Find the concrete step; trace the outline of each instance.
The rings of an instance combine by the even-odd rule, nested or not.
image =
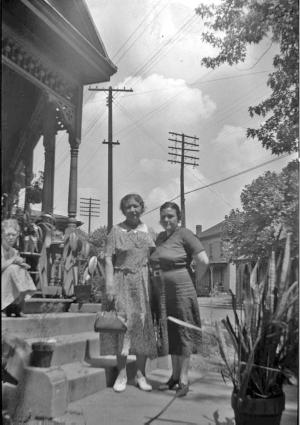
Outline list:
[[[94,324],[96,313],[71,313],[66,312],[62,313],[32,314],[20,318],[10,317],[2,317],[2,333],[9,333],[21,338],[43,338],[43,339],[60,335],[75,334],[88,331],[93,331]]]
[[[74,401],[82,399],[88,395],[93,394],[98,391],[102,390],[107,387],[106,373],[104,368],[97,367],[93,367],[85,362],[77,362],[66,364],[61,366],[62,370],[65,372],[68,384],[68,403]]]
[[[25,367],[24,372],[24,379],[18,389],[17,399],[18,399],[17,411],[15,413],[18,420],[22,420],[31,414],[33,418],[37,417],[50,418],[62,415],[65,413],[70,402],[79,400],[104,389],[107,387],[105,369],[101,368],[94,368],[82,361],[48,368],[30,367]]]
[[[65,364],[83,360],[85,356],[85,352],[87,343],[88,341],[91,356],[95,357],[99,356],[100,351],[100,347],[99,334],[92,331],[90,332],[82,332],[74,334],[64,335],[59,335],[51,337],[56,341],[51,361],[51,366],[57,366]],[[26,339],[26,340],[30,346],[34,342],[40,341],[38,337],[33,338]]]
[[[25,300],[23,311],[24,314],[35,314],[39,313],[42,314],[48,309],[52,308],[54,312],[58,313],[59,312],[64,312],[68,311],[73,302],[74,301],[69,299],[49,298],[36,297],[32,297]]]
[[[102,303],[73,303],[70,305],[69,312],[74,312],[83,313],[81,312],[90,313],[95,313],[100,312],[102,307],[101,304]]]

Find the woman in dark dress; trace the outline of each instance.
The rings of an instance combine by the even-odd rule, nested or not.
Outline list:
[[[204,274],[209,262],[208,258],[200,241],[190,230],[178,226],[181,216],[178,204],[167,202],[160,207],[160,222],[165,231],[159,234],[156,241],[156,248],[151,257],[152,270],[160,273],[160,280],[164,287],[165,308],[166,316],[171,316],[197,326],[201,328],[201,324],[196,292],[188,270],[192,260],[195,264],[196,272],[200,278]],[[188,374],[190,355],[198,352],[201,344],[201,334],[195,330],[181,326],[168,320],[167,327],[169,352],[172,360],[172,375],[166,384],[160,386],[161,390],[176,388],[177,396],[185,396],[189,389]]]

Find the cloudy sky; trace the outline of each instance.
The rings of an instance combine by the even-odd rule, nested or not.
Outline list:
[[[199,137],[199,167],[189,166],[185,166],[185,192],[190,191],[226,178],[276,158],[254,141],[246,139],[245,133],[248,126],[255,126],[259,121],[249,118],[248,107],[256,104],[266,97],[270,91],[266,85],[267,74],[272,70],[272,58],[277,47],[267,40],[249,49],[246,61],[233,67],[223,66],[213,71],[201,66],[201,59],[206,55],[213,54],[213,48],[201,42],[202,21],[194,12],[200,1],[192,0],[85,0],[110,58],[119,69],[109,82],[97,87],[133,88],[133,93],[119,93],[114,95],[113,112],[113,138],[121,144],[114,148],[114,223],[123,220],[119,208],[119,201],[126,193],[135,192],[141,194],[145,201],[147,210],[143,220],[156,230],[160,230],[158,210],[160,204],[177,196],[180,204],[180,165],[168,162],[169,131]],[[107,223],[107,146],[101,143],[107,137],[107,112],[105,92],[90,92],[86,87],[84,97],[82,139],[79,155],[78,203],[80,197],[100,198],[101,208],[100,218],[93,218],[92,230]],[[221,221],[230,209],[240,207],[240,194],[243,187],[267,170],[279,171],[295,156],[289,156],[205,189],[199,189],[186,196],[186,226],[193,230],[198,223],[206,229]],[[64,133],[57,136],[55,195],[55,212],[67,214],[67,205],[69,162],[69,150]],[[35,153],[35,172],[42,169],[43,149],[40,142]]]

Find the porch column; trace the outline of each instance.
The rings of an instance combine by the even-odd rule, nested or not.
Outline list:
[[[213,265],[210,265],[209,270],[210,268],[210,272],[211,288],[211,293],[214,293],[214,269]]]
[[[78,176],[78,157],[79,147],[81,140],[82,111],[83,87],[79,87],[77,97],[76,112],[74,129],[70,130],[69,133],[70,155],[71,155],[70,162],[69,190],[68,199],[68,215],[70,224],[75,221],[77,212],[77,198]]]
[[[31,151],[27,153],[25,160],[25,202],[24,209],[25,211],[29,210],[30,204],[29,200],[28,199],[28,191],[27,187],[29,187],[31,183],[31,181],[33,177],[33,150],[31,150]]]
[[[45,114],[43,125],[43,134],[44,138],[43,142],[45,150],[44,178],[43,190],[42,205],[42,210],[44,213],[51,214],[53,213],[54,193],[54,184],[55,162],[55,150],[56,128],[56,114],[55,105],[49,102],[47,110]]]
[[[70,152],[70,168],[69,183],[68,206],[68,215],[70,219],[75,219],[77,211],[77,197],[78,175],[78,159],[79,145],[73,137],[69,134]]]

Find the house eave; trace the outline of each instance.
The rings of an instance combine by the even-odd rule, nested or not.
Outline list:
[[[81,59],[82,66],[83,64],[90,65],[84,69],[89,74],[80,82],[83,84],[88,84],[105,81],[109,80],[112,75],[117,71],[117,68],[108,57],[103,56],[87,39],[50,4],[42,0],[20,0],[22,4],[34,14],[39,19],[46,25],[70,47],[76,56],[76,60]]]

